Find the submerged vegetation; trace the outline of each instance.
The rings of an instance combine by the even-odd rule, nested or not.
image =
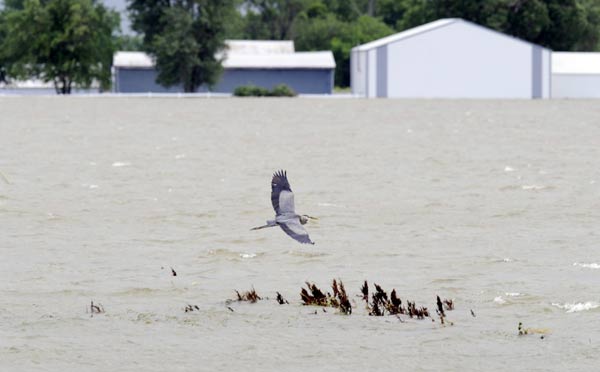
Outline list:
[[[402,300],[399,298],[395,289],[391,291],[389,298],[387,293],[383,290],[381,286],[374,284],[375,290],[372,294],[371,298],[371,302],[369,302],[369,292],[368,283],[366,280],[361,288],[363,300],[366,302],[366,308],[370,316],[383,316],[387,314],[390,315],[407,315],[411,318],[423,319],[430,316],[427,308],[422,306],[418,307],[415,302],[406,301],[406,306],[402,306]]]
[[[199,311],[201,309],[196,305],[192,305],[188,304],[185,308],[184,310],[187,314],[187,312]]]
[[[360,289],[360,293],[356,297],[365,302],[365,308],[367,315],[375,317],[394,316],[402,323],[406,323],[401,316],[405,316],[412,319],[421,320],[428,318],[433,322],[437,322],[427,307],[417,305],[415,301],[402,300],[394,287],[389,294],[379,285],[374,283],[371,290],[366,279]],[[306,288],[301,287],[300,293],[301,305],[320,307],[323,313],[328,313],[327,307],[339,310],[339,314],[350,316],[353,312],[353,306],[345,287],[341,279],[333,279],[331,283],[331,291],[323,291],[313,282],[305,281]],[[225,306],[228,311],[234,313],[235,311],[229,304],[245,302],[254,304],[262,300],[271,300],[267,297],[261,297],[253,287],[249,290],[241,292],[235,289],[236,298],[225,300]],[[447,321],[447,312],[455,310],[454,299],[444,299],[436,295],[435,311],[441,326],[454,325],[452,321]],[[518,335],[522,336],[536,334],[543,339],[550,333],[548,329],[526,328],[519,321],[518,326]],[[105,313],[104,307],[91,301],[88,311],[92,315]],[[274,299],[279,305],[290,304],[278,290]],[[187,304],[184,308],[184,313],[198,312],[201,308],[197,305]],[[476,317],[474,311],[470,309],[471,317]],[[310,314],[319,314],[320,312],[316,310]],[[172,276],[176,275],[171,267]]]
[[[427,307],[419,306],[413,301],[403,302],[394,288],[389,295],[379,284],[374,284],[374,289],[369,297],[370,290],[366,279],[361,289],[362,295],[359,295],[366,304],[365,308],[369,316],[379,316],[392,315],[396,316],[405,315],[410,318],[421,319],[430,318],[434,321]],[[309,281],[305,282],[306,288],[301,287],[300,294],[302,305],[322,307],[325,313],[327,307],[339,310],[340,314],[349,315],[353,314],[353,306],[341,279],[333,279],[331,283],[331,291],[324,291],[314,283]],[[260,297],[254,288],[244,292],[235,291],[238,298],[232,300],[227,300],[226,304],[229,310],[234,311],[228,305],[234,302],[244,302],[255,303],[260,300],[270,300],[265,297]],[[437,295],[437,311],[441,324],[445,324],[446,311],[454,310],[454,301],[447,299],[443,300]],[[277,291],[275,301],[281,305],[290,303]]]
[[[250,291],[247,291],[240,294],[240,292],[236,290],[237,298],[238,301],[247,301],[253,303],[257,302],[258,300],[262,300],[262,299],[257,293],[253,287]]]
[[[342,281],[340,279],[339,283],[334,279],[332,282],[332,288],[333,294],[329,293],[325,294],[313,283],[306,282],[307,288],[309,289],[302,288],[300,294],[302,300],[304,305],[308,305],[338,308],[342,314],[350,315],[352,312],[352,307],[347,295]]]
[[[394,315],[402,321],[399,315],[403,315],[420,320],[427,318],[435,321],[427,307],[417,305],[415,301],[409,301],[403,302],[394,288],[389,295],[379,284],[374,284],[374,290],[370,293],[368,283],[365,279],[360,296],[366,304],[365,308],[369,316],[377,316]],[[340,314],[349,315],[353,314],[353,306],[343,283],[340,279],[333,279],[331,285],[331,291],[325,291],[321,289],[314,283],[309,281],[305,282],[306,288],[301,287],[300,298],[303,306],[311,306],[322,307],[323,312],[327,312],[326,307],[338,309]],[[254,288],[244,292],[235,291],[238,298],[228,300],[224,303],[231,312],[235,311],[229,305],[234,302],[244,302],[255,303],[260,300],[270,300],[266,297],[260,297]],[[437,295],[437,307],[436,311],[442,325],[446,324],[446,311],[454,310],[454,302],[450,299],[442,299]],[[281,305],[290,303],[277,291],[275,301]]]
[[[277,294],[276,300],[280,305],[285,304],[289,304],[289,302],[283,298],[283,297],[278,291]]]
[[[91,315],[92,318],[94,314],[101,314],[105,313],[104,307],[100,303],[96,304],[95,305],[93,301],[91,301],[89,309],[89,311]]]
[[[551,332],[547,329],[531,328],[525,328],[522,323],[523,322],[519,322],[518,325],[518,335],[520,336],[537,334],[538,336],[539,334],[541,339],[545,339],[543,338]]]

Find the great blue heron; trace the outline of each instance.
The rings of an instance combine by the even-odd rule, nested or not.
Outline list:
[[[318,219],[307,215],[299,215],[295,213],[294,196],[287,178],[286,171],[281,170],[273,174],[271,185],[271,199],[276,215],[274,220],[268,220],[266,225],[253,228],[250,230],[256,230],[271,227],[279,226],[287,234],[294,239],[301,243],[315,244],[310,239],[309,235],[302,225],[306,224],[309,219]]]

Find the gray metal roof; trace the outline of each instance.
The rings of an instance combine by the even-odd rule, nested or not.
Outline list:
[[[294,52],[294,46],[293,41],[284,41],[226,40],[227,49],[220,53],[217,57],[224,55],[223,67],[233,69],[275,69],[284,68],[333,69],[336,65],[332,51],[302,52]],[[113,66],[119,68],[153,68],[155,64],[151,55],[141,52],[117,51],[113,57]]]
[[[354,47],[351,51],[365,51],[380,47],[392,43],[413,37],[414,36],[425,33],[430,31],[439,29],[452,24],[462,22],[489,32],[492,32],[505,37],[510,38],[516,41],[532,45],[538,46],[538,45],[497,31],[480,25],[460,18],[444,18],[415,27],[401,32]],[[540,47],[544,49],[548,48]]]

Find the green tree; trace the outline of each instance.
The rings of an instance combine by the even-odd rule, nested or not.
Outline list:
[[[143,44],[145,49],[150,50],[155,36],[161,33],[165,26],[165,19],[163,16],[166,10],[171,7],[171,0],[128,0],[128,9],[131,22],[131,28],[139,33],[143,36]]]
[[[508,12],[505,23],[502,28],[504,32],[556,50],[593,50],[598,46],[600,18],[600,6],[597,0],[520,0],[511,2],[507,6]]]
[[[292,38],[292,28],[298,15],[306,11],[316,1],[312,0],[245,0],[246,17],[245,34],[251,39],[287,40]]]
[[[480,1],[460,0],[381,0],[379,11],[386,10],[390,12],[383,16],[388,25],[396,19],[396,29],[401,30],[415,26],[441,18],[462,18],[470,21],[556,50],[597,50],[600,37],[600,1],[596,0],[484,0]]]
[[[124,34],[122,35],[118,35],[115,42],[117,50],[122,51],[143,51],[143,38],[138,35],[128,35]]]
[[[130,0],[129,8],[133,23],[133,29],[144,34],[144,48],[156,58],[157,82],[165,86],[171,86],[182,83],[185,92],[195,92],[204,83],[210,87],[216,83],[222,69],[220,59],[216,56],[225,48],[224,39],[228,29],[228,23],[235,15],[234,0],[181,0],[177,1],[137,0]]]
[[[70,94],[73,86],[89,87],[95,79],[104,90],[110,86],[110,68],[114,51],[113,36],[119,25],[119,16],[116,12],[107,10],[103,5],[91,0],[27,0],[22,3],[14,1],[4,10],[6,36],[2,46],[4,59],[8,61],[7,75],[24,80],[35,76],[46,82],[53,82],[58,94]]]
[[[350,85],[350,51],[355,46],[392,34],[395,31],[378,19],[365,15],[361,16],[354,22],[345,22],[337,19],[334,15],[330,14],[326,18],[304,19],[298,22],[295,30],[296,38],[294,39],[297,50],[332,50],[336,61],[335,83],[337,86],[346,87]]]
[[[581,2],[585,12],[586,24],[582,32],[583,34],[582,38],[576,43],[573,49],[580,51],[587,51],[600,50],[600,0],[582,0]]]
[[[594,41],[597,41],[598,24],[592,25],[596,32],[590,32],[586,11],[582,6],[580,1],[574,0],[545,0],[550,20],[550,25],[543,29],[539,37],[533,41],[556,50],[576,50],[578,45],[585,45],[586,41],[585,38],[592,37]]]
[[[415,26],[442,18],[461,18],[493,29],[500,30],[506,17],[506,5],[514,0],[483,0],[479,1],[463,0],[414,0],[410,1],[406,1],[407,7],[405,11],[403,19],[397,25],[399,30]]]
[[[0,12],[0,83],[4,83],[7,82],[6,67],[7,69],[7,57],[3,54],[4,49],[3,47],[3,43],[6,37],[6,27],[5,16],[4,12]]]
[[[347,22],[356,20],[360,16],[365,14],[365,0],[323,0],[322,3],[326,6],[330,13],[340,20]]]
[[[543,0],[531,0],[529,1],[515,1],[508,5],[508,12],[503,30],[513,35],[526,40],[534,41],[538,40],[542,31],[548,28],[550,24],[550,19],[547,7]]]

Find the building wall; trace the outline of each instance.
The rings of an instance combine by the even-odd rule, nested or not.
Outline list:
[[[552,50],[544,49],[542,56],[542,85],[543,91],[542,89],[543,94],[542,98],[552,98]]]
[[[372,49],[367,52],[367,90],[366,92],[368,97],[377,97],[377,49]]]
[[[362,51],[352,50],[351,55],[351,67],[350,71],[351,75],[350,77],[352,93],[355,95],[363,96],[367,96],[366,91],[367,61],[366,57],[367,53]]]
[[[432,31],[388,45],[388,97],[465,98],[532,98],[532,46],[486,29],[461,22],[457,22]]]
[[[458,21],[366,51],[354,50],[352,56],[358,62],[352,62],[352,93],[369,97],[423,98],[549,98],[551,94],[551,51],[468,22]],[[359,63],[362,54],[366,54],[365,73],[359,73],[355,70]]]
[[[270,89],[279,84],[283,83],[289,86],[298,93],[303,94],[331,94],[333,91],[333,70],[329,69],[255,69],[249,70],[243,69],[227,69],[224,72],[221,80],[214,89],[215,92],[230,93],[237,87],[243,85],[254,85]]]
[[[600,98],[600,74],[552,74],[552,98]]]
[[[211,90],[218,93],[232,93],[237,86],[251,84],[271,89],[277,85],[282,83],[286,84],[300,94],[331,94],[333,90],[333,69],[228,69],[223,72],[220,82]],[[169,88],[165,88],[155,82],[157,73],[154,69],[115,69],[115,91],[122,93],[140,93],[153,92],[157,93],[178,92],[183,92],[183,87],[180,85]],[[203,92],[207,91],[206,87],[201,87],[198,91]]]
[[[172,93],[183,92],[183,88],[181,85],[168,88],[166,88],[156,83],[157,72],[153,69],[143,68],[129,68],[125,69],[119,68],[115,68],[115,74],[114,91],[120,93],[146,93],[150,92],[157,93]]]

